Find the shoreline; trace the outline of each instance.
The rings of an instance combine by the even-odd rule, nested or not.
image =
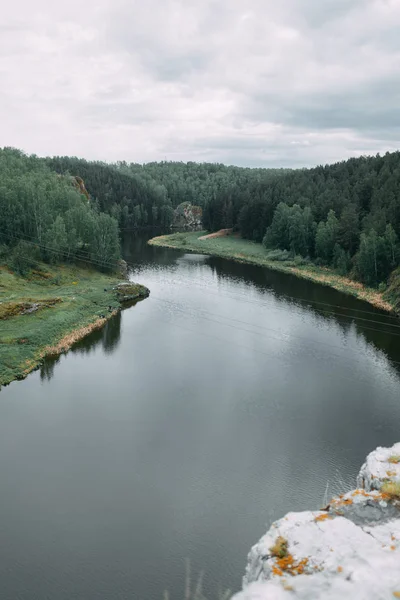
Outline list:
[[[361,283],[340,275],[327,268],[313,265],[301,266],[296,265],[288,260],[286,264],[280,261],[273,261],[263,254],[263,245],[232,236],[222,236],[209,239],[203,237],[206,232],[193,232],[195,233],[174,234],[158,236],[149,240],[148,244],[153,246],[162,247],[219,257],[241,263],[259,266],[292,275],[322,285],[326,286],[366,302],[376,308],[397,316],[394,304],[382,293],[375,289],[366,287]],[[236,243],[242,252],[235,252],[228,248]],[[226,248],[222,247],[225,243]]]
[[[66,353],[77,343],[84,339],[95,331],[100,330],[105,326],[108,321],[122,311],[122,306],[105,317],[96,319],[93,323],[78,328],[66,334],[57,342],[52,346],[48,346],[41,350],[39,355],[36,360],[34,358],[20,376],[8,382],[1,384],[0,387],[9,385],[13,381],[20,381],[26,378],[31,373],[40,368],[43,362],[47,358],[57,357],[62,354]]]
[[[150,292],[145,286],[127,281],[122,282],[115,274],[109,275],[96,271],[73,266],[61,265],[57,266],[41,265],[39,270],[33,272],[27,277],[21,277],[0,265],[0,389],[16,380],[22,380],[42,365],[45,358],[65,353],[75,344],[95,331],[103,328],[107,322],[125,308],[148,296]]]

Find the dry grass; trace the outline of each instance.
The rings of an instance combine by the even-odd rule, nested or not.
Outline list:
[[[55,345],[46,347],[42,352],[42,357],[52,356],[56,356],[70,349],[74,344],[83,339],[94,331],[101,329],[104,326],[108,319],[117,314],[118,310],[116,310],[109,314],[107,318],[99,318],[94,322],[70,333],[65,336]]]
[[[392,464],[399,464],[400,462],[400,455],[393,455],[388,458],[388,462]]]
[[[227,236],[233,233],[233,229],[222,229],[218,231],[213,233],[202,236],[197,239],[202,240],[211,239],[215,238]]]

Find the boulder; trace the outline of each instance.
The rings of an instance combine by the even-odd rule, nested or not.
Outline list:
[[[149,296],[150,290],[146,287],[140,284],[135,283],[131,282],[123,282],[116,285],[113,289],[119,302],[123,304],[129,303]]]

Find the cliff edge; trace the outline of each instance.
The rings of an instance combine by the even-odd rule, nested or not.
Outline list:
[[[378,448],[369,454],[357,478],[357,488],[333,499],[323,510],[289,514],[274,523],[269,530],[250,551],[242,591],[234,596],[232,600],[277,600],[295,598],[303,600],[352,598],[356,600],[400,598],[400,442],[391,448]]]

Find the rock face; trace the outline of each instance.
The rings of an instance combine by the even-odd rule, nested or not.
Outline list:
[[[358,488],[333,499],[327,507],[319,511],[288,514],[273,524],[265,536],[250,550],[242,591],[231,600],[278,600],[286,598],[335,600],[349,598],[358,600],[400,598],[400,443],[390,448],[378,448],[368,456],[357,478]]]
[[[186,228],[191,228],[195,229],[200,227],[202,223],[202,208],[198,206],[193,205],[189,202],[184,202],[177,206],[174,212],[174,219],[173,224],[175,227]]]

